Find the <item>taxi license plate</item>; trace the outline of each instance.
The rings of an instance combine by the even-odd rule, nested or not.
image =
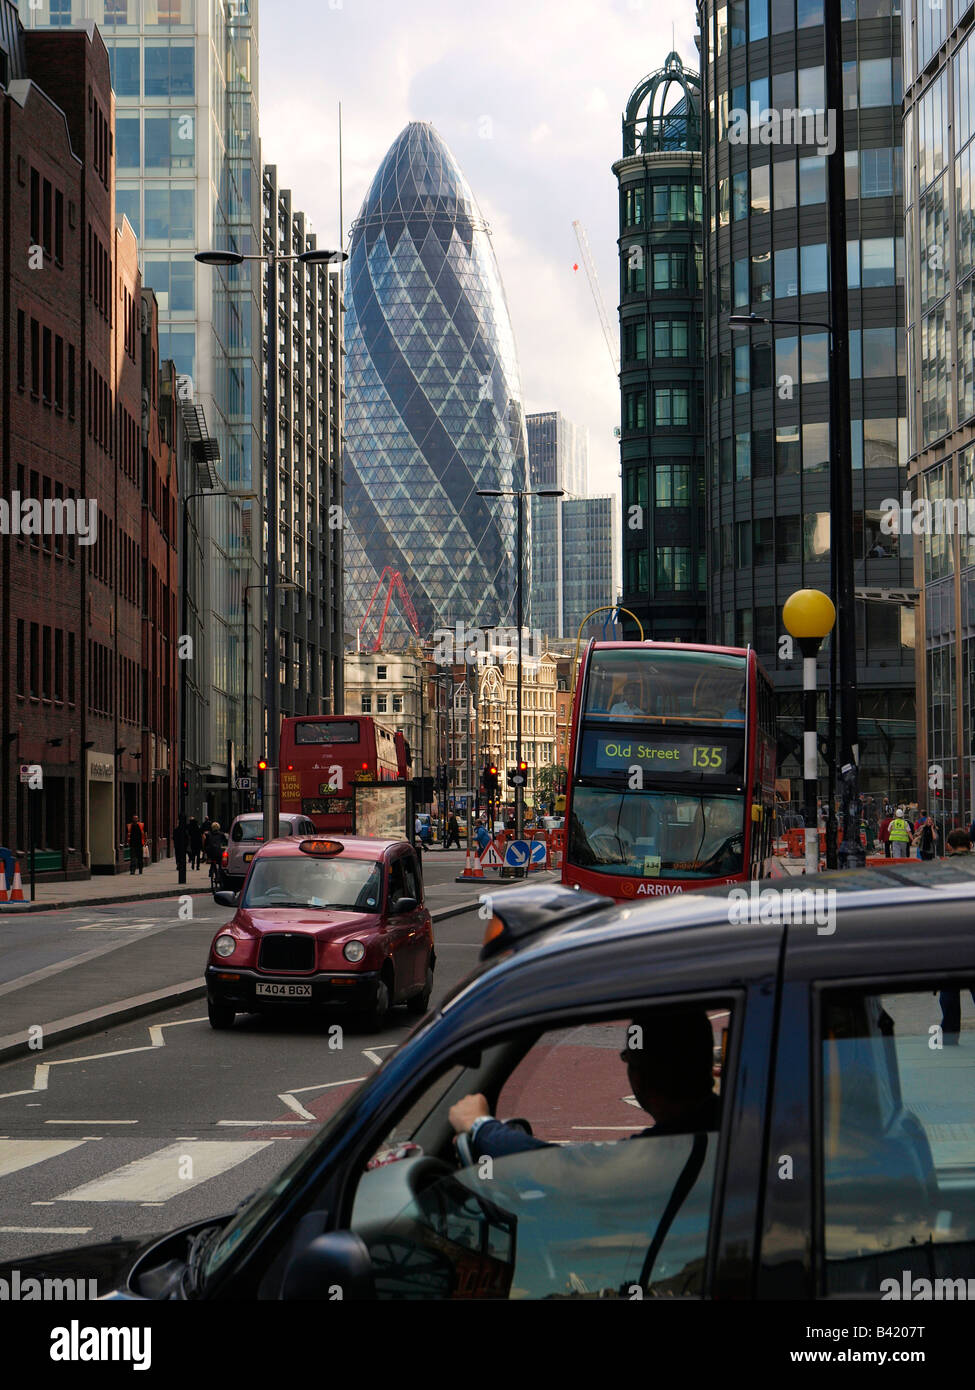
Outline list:
[[[255,988],[255,993],[259,996],[265,996],[289,998],[312,998],[312,984],[292,984],[258,983]]]
[[[243,857],[243,862],[247,863],[251,862],[254,856],[254,852],[246,852]]]

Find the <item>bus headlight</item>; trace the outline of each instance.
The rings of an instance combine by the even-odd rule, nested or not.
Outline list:
[[[232,936],[226,935],[219,935],[214,942],[214,950],[217,955],[221,957],[228,957],[233,954],[236,947],[236,941]]]
[[[343,949],[343,954],[349,962],[356,963],[362,960],[365,954],[365,947],[361,941],[354,940],[346,943]]]

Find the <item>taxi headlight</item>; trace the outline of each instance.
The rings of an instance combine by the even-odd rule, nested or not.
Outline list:
[[[365,947],[361,941],[354,940],[347,943],[343,949],[343,953],[346,959],[351,962],[356,963],[362,960],[365,954]]]
[[[236,947],[236,941],[232,936],[226,935],[221,935],[216,938],[214,945],[214,950],[217,955],[221,957],[228,957],[233,954]]]

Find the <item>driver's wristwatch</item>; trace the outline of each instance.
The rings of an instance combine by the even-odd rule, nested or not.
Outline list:
[[[471,1125],[467,1132],[467,1136],[470,1142],[473,1142],[478,1131],[486,1123],[491,1122],[496,1118],[491,1115],[485,1116],[478,1116]]]

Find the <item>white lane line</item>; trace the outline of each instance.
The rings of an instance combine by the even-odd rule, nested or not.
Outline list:
[[[94,1228],[77,1226],[45,1227],[7,1226],[0,1226],[0,1233],[19,1233],[53,1235],[83,1235],[88,1233]]]
[[[250,1158],[274,1142],[274,1140],[240,1142],[224,1141],[199,1141],[193,1144],[172,1144],[58,1196],[56,1201],[113,1202],[165,1201],[229,1170]],[[192,1176],[180,1176],[185,1169]]]
[[[43,1122],[48,1125],[87,1125],[91,1126],[110,1125],[135,1125],[140,1122],[135,1119],[116,1120],[106,1119],[62,1119],[58,1120],[47,1120]]]
[[[33,1201],[30,1206],[46,1206],[53,1206],[57,1204],[53,1201]]]
[[[374,1048],[363,1049],[363,1055],[370,1059],[376,1067],[381,1066],[383,1059],[377,1054],[382,1051],[395,1049],[400,1044],[388,1044],[386,1045],[380,1045]]]
[[[0,1142],[0,1178],[20,1170],[61,1155],[81,1146],[85,1140],[55,1140],[7,1140]]]
[[[307,1120],[314,1120],[318,1118],[301,1104],[295,1097],[299,1094],[317,1090],[328,1089],[356,1083],[363,1081],[365,1077],[360,1077],[347,1080],[320,1084],[302,1088],[297,1088],[291,1092],[285,1093],[279,1093],[278,1098],[289,1108],[294,1110],[296,1114]]]
[[[298,1119],[294,1120],[274,1120],[270,1121],[260,1120],[222,1120],[217,1122],[218,1126],[255,1128],[284,1127],[292,1128],[307,1124],[307,1120]]]
[[[7,1093],[0,1093],[0,1099],[14,1097],[48,1090],[50,1067],[70,1065],[74,1063],[108,1058],[142,1052],[167,1046],[162,1030],[190,1023],[198,1023],[206,1021],[202,1018],[175,1021],[149,1027],[150,1044],[142,1046],[115,1050],[99,1054],[90,1054],[80,1057],[59,1060],[48,1064],[39,1063],[35,1068],[33,1084],[31,1088]]]

